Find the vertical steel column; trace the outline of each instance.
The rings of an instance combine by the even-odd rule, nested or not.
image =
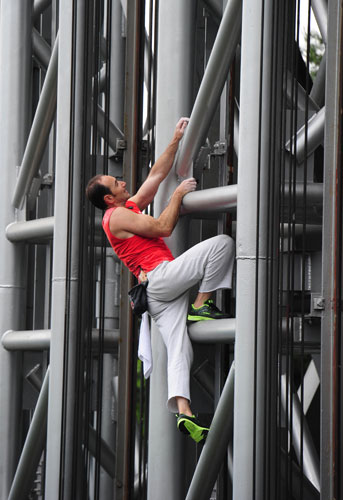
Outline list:
[[[187,1],[177,0],[173,2],[163,0],[159,2],[158,55],[156,137],[156,159],[162,153],[170,140],[176,123],[181,116],[189,116],[192,103],[193,65],[195,4],[194,0]],[[151,378],[150,389],[148,483],[148,500],[181,500],[184,496],[183,487],[184,475],[182,467],[181,438],[176,428],[175,417],[166,410],[167,392],[167,364],[165,347],[157,328],[152,328],[152,340],[154,368]],[[157,217],[165,207],[171,194],[178,185],[174,169],[160,187],[154,203],[154,213]],[[175,256],[185,251],[185,244],[187,240],[185,223],[180,222],[167,242]]]
[[[120,331],[121,341],[119,347],[119,354],[118,403],[117,446],[116,477],[116,500],[129,499],[130,489],[133,482],[131,462],[131,453],[134,446],[134,440],[132,434],[132,415],[134,411],[132,407],[132,391],[133,361],[135,357],[133,350],[132,312],[128,300],[128,291],[132,284],[132,276],[123,265],[121,271],[121,286]],[[124,154],[123,175],[127,185],[127,190],[132,193],[135,188],[138,157],[139,104],[140,62],[140,50],[141,4],[140,0],[133,0],[127,3],[127,33],[125,74],[126,78],[125,87],[125,108],[124,133],[127,143],[127,149]]]
[[[50,378],[48,411],[46,477],[46,489],[51,500],[59,499],[63,493],[61,489],[61,471],[63,398],[64,382],[64,354],[66,346],[66,323],[65,312],[68,304],[66,295],[67,279],[68,213],[70,208],[68,203],[69,185],[69,169],[71,153],[71,145],[70,141],[71,131],[70,117],[71,113],[72,61],[73,26],[73,3],[68,0],[61,0],[59,8],[59,51],[58,72],[56,130],[56,160],[55,195],[55,224],[53,256],[51,325],[52,334],[50,352]]]
[[[338,260],[342,256],[338,253],[341,218],[339,200],[342,194],[338,181],[342,167],[342,153],[341,149],[342,133],[342,60],[341,56],[342,38],[342,18],[343,12],[341,2],[330,2],[328,16],[328,40],[326,54],[326,119],[325,138],[323,220],[322,255],[322,293],[325,300],[325,308],[322,315],[321,376],[321,453],[320,461],[321,477],[321,500],[330,500],[338,497],[336,489],[341,473],[337,468],[337,458],[340,453],[342,443],[337,441],[337,425],[342,425],[338,412],[340,397],[337,388],[339,373],[337,363],[340,363],[338,347],[342,333],[339,329],[339,322],[340,306],[337,301],[337,290],[343,285],[337,281],[340,264]]]
[[[21,245],[14,245],[7,240],[5,232],[6,226],[10,223],[23,218],[23,214],[15,212],[11,205],[11,198],[16,180],[16,168],[20,163],[27,138],[31,103],[30,99],[31,63],[31,2],[23,2],[19,0],[2,0],[0,4],[0,65],[1,69],[0,88],[0,114],[1,118],[0,137],[0,170],[1,174],[0,193],[0,256],[0,333],[10,329],[19,330],[25,326],[26,248]],[[1,345],[0,352],[0,496],[7,499],[19,453],[19,426],[21,395],[21,355],[7,352]]]
[[[270,130],[272,46],[273,1],[269,0],[245,0],[243,4],[241,55],[240,124],[238,171],[237,236],[237,279],[235,366],[234,433],[233,500],[262,500],[265,471],[263,470],[265,443],[265,381],[263,373],[266,361],[265,351],[266,335],[266,281],[267,263],[268,177]]]
[[[112,408],[114,401],[114,396],[112,386],[115,364],[112,354],[103,354],[103,374],[102,397],[102,413],[101,434],[104,441],[113,451],[115,448],[115,433],[116,427],[112,413]],[[103,326],[105,330],[118,329],[118,309],[115,305],[115,299],[117,295],[118,280],[119,276],[116,272],[116,263],[112,249],[106,248],[106,264],[105,287],[104,321]],[[113,489],[113,478],[106,472],[100,469],[100,496],[102,500],[112,499]],[[114,475],[115,469],[115,464],[111,473]]]

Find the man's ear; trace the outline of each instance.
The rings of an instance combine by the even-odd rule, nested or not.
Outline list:
[[[115,201],[115,198],[113,194],[105,194],[103,198],[106,204],[110,205],[111,204]]]

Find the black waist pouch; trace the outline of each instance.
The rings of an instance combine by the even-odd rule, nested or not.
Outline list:
[[[148,308],[147,294],[146,289],[148,284],[148,280],[136,285],[129,290],[128,294],[130,299],[130,303],[133,313],[139,316],[146,312]]]

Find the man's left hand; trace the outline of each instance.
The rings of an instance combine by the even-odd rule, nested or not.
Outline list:
[[[181,140],[184,134],[184,132],[188,124],[189,120],[190,119],[186,117],[182,117],[178,122],[175,129],[174,136],[177,140]]]

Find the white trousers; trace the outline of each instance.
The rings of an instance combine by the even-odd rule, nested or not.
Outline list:
[[[219,235],[204,241],[191,248],[171,262],[163,262],[147,274],[149,282],[147,290],[149,313],[155,322],[161,334],[167,350],[168,366],[168,396],[167,407],[172,412],[178,412],[175,396],[184,397],[190,401],[190,370],[193,358],[193,349],[188,335],[186,323],[188,310],[189,290],[195,284],[200,283],[199,292],[209,292],[224,288],[231,288],[235,254],[235,248],[234,241],[228,235]]]

